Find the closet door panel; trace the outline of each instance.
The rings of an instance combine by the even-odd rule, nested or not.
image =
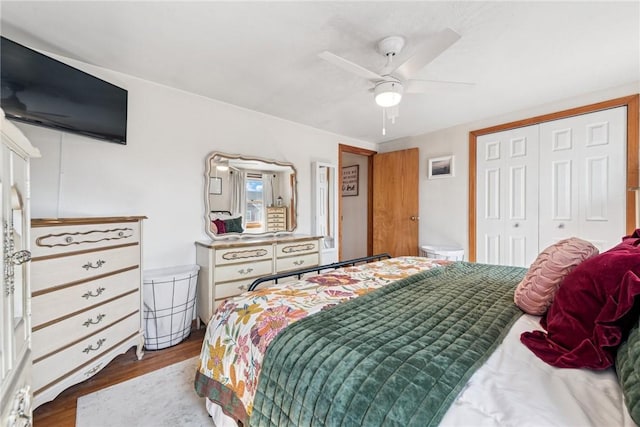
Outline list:
[[[525,237],[519,236],[511,236],[509,239],[509,248],[508,257],[509,255],[508,264],[513,265],[523,266],[527,265],[527,253],[526,246],[527,242]]]
[[[503,164],[502,143],[501,139],[495,139],[496,135],[490,135],[491,139],[485,137],[478,145],[478,157],[479,161],[478,174],[479,185],[477,194],[479,219],[477,229],[479,246],[477,262],[496,264],[501,264],[501,243],[504,238],[504,230],[503,199],[505,195],[502,189],[503,185],[502,174]]]
[[[507,230],[509,251],[503,257],[503,264],[527,267],[534,261],[538,254],[538,234],[537,230],[538,216],[538,190],[537,186],[538,166],[538,131],[535,125],[510,131],[508,142],[509,150],[507,162],[510,168],[509,179],[509,206],[511,207],[506,225]]]
[[[479,262],[483,262],[489,264],[501,264],[501,253],[500,249],[502,236],[499,234],[494,234],[492,235],[488,233],[484,235],[484,260]]]
[[[496,264],[500,263],[500,242],[502,238],[503,230],[501,211],[501,168],[503,161],[501,157],[501,141],[489,135],[478,142],[478,167],[477,178],[479,182],[477,195],[478,207],[478,224],[477,228],[478,244],[477,250],[478,254],[477,261],[480,262]]]
[[[609,185],[609,180],[608,156],[602,156],[600,157],[594,157],[585,159],[586,178],[585,181],[585,221],[609,221],[608,204],[610,197],[608,189]]]
[[[540,246],[543,248],[561,239],[576,236],[590,241],[602,251],[609,249],[620,241],[620,237],[625,234],[625,197],[626,185],[625,178],[626,156],[626,106],[540,124]]]
[[[512,220],[523,220],[527,218],[526,207],[526,166],[521,165],[510,168],[509,185],[510,192],[509,217]]]
[[[576,156],[578,152],[575,142],[576,134],[570,123],[570,119],[566,119],[540,124],[540,146],[539,205],[539,244],[541,250],[560,240],[577,235],[579,225],[577,220],[578,206],[578,188],[579,188]]]
[[[572,195],[573,191],[572,184],[572,160],[552,161],[550,180],[551,178],[551,217],[557,221],[571,221],[573,209],[572,204]],[[541,188],[546,188],[546,185],[542,185]]]
[[[618,244],[626,232],[625,224],[626,220],[626,148],[627,144],[626,129],[626,107],[620,107],[585,116],[583,124],[585,134],[583,171],[585,186],[582,195],[580,227],[584,232],[585,238],[589,240],[602,252]]]
[[[538,138],[536,125],[496,133],[479,137],[477,143],[477,200],[478,206],[477,233],[479,245],[477,249],[477,262],[507,265],[528,266],[538,254],[537,218],[537,180]]]
[[[562,160],[551,161],[551,174],[542,173],[540,177],[540,231],[539,242],[541,250],[560,240],[576,235],[578,230],[577,213],[577,200],[576,196],[577,184],[574,174],[574,163],[571,159],[563,158]],[[547,218],[546,222],[542,222],[542,218]]]
[[[500,168],[493,168],[485,170],[485,175],[486,191],[484,195],[485,215],[485,220],[501,220],[501,193],[500,189],[501,185],[500,174]]]

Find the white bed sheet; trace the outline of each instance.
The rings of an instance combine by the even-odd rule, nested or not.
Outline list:
[[[614,370],[594,371],[583,369],[561,369],[552,367],[539,359],[520,342],[520,333],[540,328],[538,316],[524,315],[516,321],[503,341],[486,362],[476,371],[442,419],[440,426],[471,427],[528,427],[637,427],[631,418],[624,403],[621,389]],[[237,427],[235,421],[223,413],[218,405],[206,399],[206,407],[216,427]]]
[[[636,426],[629,414],[623,400],[622,392],[613,367],[602,372],[583,369],[563,369],[552,367],[535,356],[520,340],[520,333],[540,328],[538,316],[523,315],[512,327],[504,341],[472,377],[443,418],[440,426],[502,426],[534,427],[551,426],[566,427],[570,426],[583,427],[627,427]]]

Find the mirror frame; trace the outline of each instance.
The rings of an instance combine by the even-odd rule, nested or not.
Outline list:
[[[205,230],[206,234],[213,240],[249,239],[259,237],[268,237],[292,234],[297,227],[298,205],[297,187],[298,185],[298,173],[295,167],[292,163],[263,158],[258,156],[250,156],[214,151],[205,158],[204,189],[205,212],[204,216]],[[223,157],[232,160],[259,161],[265,163],[285,167],[289,167],[292,169],[294,178],[292,184],[292,202],[293,206],[290,210],[291,214],[291,224],[288,230],[284,231],[276,231],[257,233],[245,233],[231,232],[220,235],[215,234],[211,231],[210,222],[211,220],[210,215],[212,208],[209,195],[212,167],[212,161],[216,156]]]

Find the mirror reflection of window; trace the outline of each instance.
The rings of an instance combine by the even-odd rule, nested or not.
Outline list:
[[[205,187],[205,220],[208,225],[218,219],[223,220],[227,217],[236,218],[241,217],[242,232],[218,233],[218,228],[210,225],[205,230],[209,236],[216,240],[231,239],[275,232],[293,232],[297,227],[296,186],[296,171],[293,164],[252,157],[213,152],[206,158]],[[284,229],[271,230],[270,207],[282,207],[279,218],[284,218]]]
[[[264,228],[264,188],[262,175],[260,174],[247,173],[245,181],[246,195],[246,205],[245,209],[246,215],[246,228],[255,232],[262,232]]]

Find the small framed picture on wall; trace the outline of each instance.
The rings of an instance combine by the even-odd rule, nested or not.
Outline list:
[[[351,165],[353,166],[342,167],[342,196],[358,196],[359,184],[359,165]]]
[[[428,177],[429,179],[454,177],[454,156],[452,155],[447,156],[432,158],[428,160]]]

